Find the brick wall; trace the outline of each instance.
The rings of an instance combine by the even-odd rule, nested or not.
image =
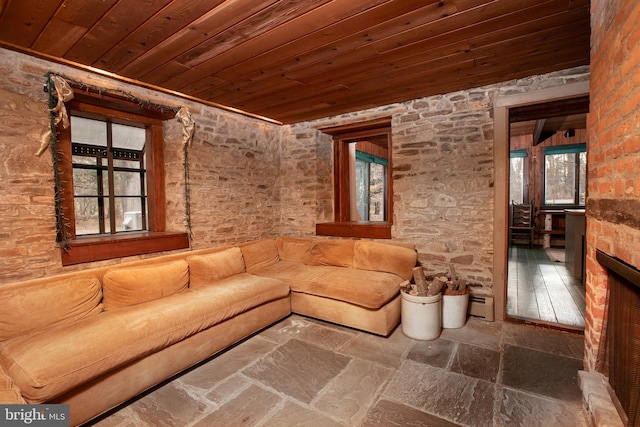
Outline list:
[[[609,1],[592,0],[592,33],[590,114],[588,124],[588,150],[587,253],[587,311],[585,363],[587,369],[594,369],[598,349],[606,300],[607,285],[606,274],[595,258],[595,250],[599,249],[640,269],[640,47],[640,3],[635,1],[613,0]]]
[[[280,223],[279,186],[280,137],[281,127],[178,98],[112,81],[103,77],[0,49],[0,140],[0,195],[0,284],[99,265],[109,265],[123,260],[117,260],[61,268],[60,250],[56,247],[51,156],[47,150],[40,158],[35,155],[40,145],[40,136],[48,127],[47,95],[43,90],[45,72],[50,70],[64,74],[71,78],[102,87],[120,88],[144,99],[171,106],[185,105],[191,112],[196,123],[195,137],[189,152],[193,241],[191,246],[195,249],[238,242],[277,235]],[[182,128],[176,119],[164,124],[167,231],[185,231],[184,187],[182,158]]]

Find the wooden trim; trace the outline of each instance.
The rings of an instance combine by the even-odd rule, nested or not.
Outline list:
[[[74,90],[74,100],[84,104],[89,104],[111,110],[115,110],[149,118],[161,120],[169,120],[175,118],[176,114],[175,107],[166,106],[167,109],[153,108],[142,105],[124,95],[101,92],[96,92],[95,89],[89,89],[75,85],[70,82],[70,84]]]
[[[363,122],[353,123],[343,125],[324,128],[318,129],[322,132],[333,136],[337,135],[341,135],[347,133],[359,132],[379,129],[391,126],[391,117],[385,117],[377,119]]]
[[[83,64],[40,52],[27,48],[3,41],[0,41],[0,48],[3,48],[55,63],[61,64],[67,66],[87,72],[93,73],[108,77],[108,78],[143,88],[178,97],[193,102],[231,112],[281,126],[283,122],[267,117],[241,110],[240,109],[209,101],[155,85],[143,82],[139,80],[129,78],[93,67],[84,65]]]
[[[316,224],[316,234],[318,235],[344,237],[353,237],[379,239],[391,239],[391,224],[387,222],[333,222],[331,223],[322,223]]]
[[[148,227],[149,231],[157,232],[165,230],[165,215],[166,217],[165,209],[166,205],[164,173],[163,139],[162,126],[158,125],[154,125],[146,127],[147,140],[151,142],[151,147],[147,151],[147,172],[152,171],[146,174],[147,183],[148,201],[147,205],[148,211]]]
[[[584,96],[589,94],[590,81],[584,81],[561,86],[499,97],[494,100],[494,185],[495,196],[494,204],[493,244],[494,248],[493,271],[493,289],[495,300],[495,318],[499,320],[506,320],[506,311],[508,251],[508,186],[509,178],[508,174],[509,156],[509,109],[517,107],[556,100],[567,99]]]
[[[163,233],[144,232],[140,233],[120,234],[110,236],[88,237],[81,237],[71,241],[69,249],[61,253],[62,266],[64,266],[144,254],[189,248],[189,240],[186,233],[165,232]]]

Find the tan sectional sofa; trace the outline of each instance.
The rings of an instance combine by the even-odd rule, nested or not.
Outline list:
[[[157,257],[135,262],[0,286],[0,403],[70,403],[71,426],[85,422],[293,312],[387,336],[400,321],[399,285],[410,278],[416,259],[415,251],[407,247],[364,241],[305,238],[277,238],[246,243],[238,246],[194,251]]]

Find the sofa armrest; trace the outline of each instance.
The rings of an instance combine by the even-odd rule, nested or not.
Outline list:
[[[4,367],[0,366],[0,403],[5,404],[25,404],[27,403],[22,396],[18,388],[9,376],[5,371]]]

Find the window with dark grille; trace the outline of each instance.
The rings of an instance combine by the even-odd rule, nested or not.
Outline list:
[[[114,234],[123,232],[147,230],[147,208],[145,156],[146,140],[146,128],[75,116],[71,116],[71,127],[74,207],[76,235]]]

